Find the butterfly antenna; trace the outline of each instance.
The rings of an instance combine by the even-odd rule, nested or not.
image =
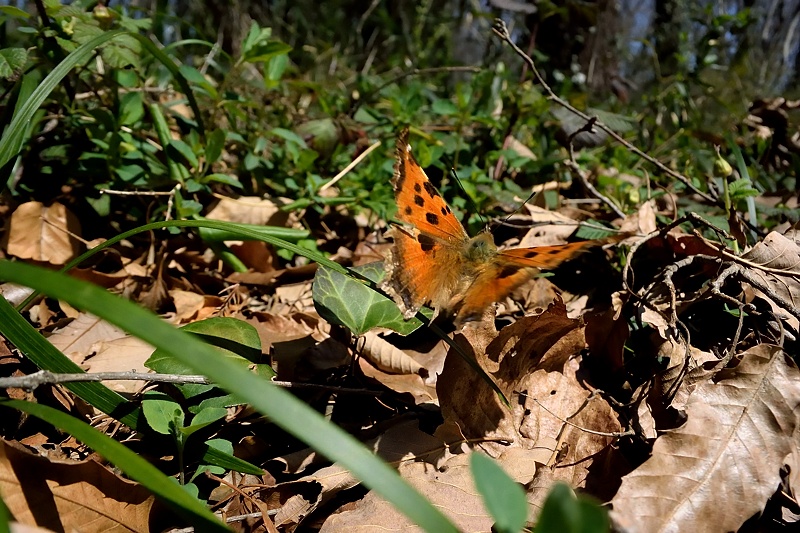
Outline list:
[[[444,157],[450,169],[450,174],[458,185],[473,211],[475,213],[482,219],[485,225],[487,225],[486,221],[483,216],[480,212],[477,205],[474,201],[472,197],[467,192],[456,172],[453,162],[449,157],[445,155]]]
[[[511,217],[519,213],[526,204],[532,200],[535,195],[537,191],[533,190],[525,201],[523,202],[512,212],[501,222],[501,226],[507,224]]]

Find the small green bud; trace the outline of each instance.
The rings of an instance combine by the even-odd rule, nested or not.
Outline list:
[[[714,163],[714,170],[717,175],[726,178],[730,176],[733,172],[731,165],[720,154],[717,150],[717,157]]]

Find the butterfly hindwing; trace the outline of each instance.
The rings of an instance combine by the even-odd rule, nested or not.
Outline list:
[[[406,319],[413,317],[424,304],[432,302],[436,312],[445,306],[459,282],[459,273],[456,267],[459,263],[458,253],[453,247],[442,241],[433,238],[415,229],[410,229],[400,226],[394,226],[387,234],[394,239],[394,244],[387,257],[386,264],[387,275],[381,286],[396,302]]]

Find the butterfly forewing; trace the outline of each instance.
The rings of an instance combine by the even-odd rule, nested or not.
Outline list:
[[[396,218],[402,222],[409,224],[436,239],[459,244],[468,240],[468,236],[463,227],[412,155],[406,130],[397,139],[395,172],[392,182],[394,189],[398,210]]]

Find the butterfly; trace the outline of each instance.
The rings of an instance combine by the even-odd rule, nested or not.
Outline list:
[[[408,130],[403,130],[397,137],[396,160],[392,182],[398,210],[396,217],[402,224],[393,224],[386,235],[394,240],[387,254],[385,264],[386,275],[379,287],[394,299],[406,320],[412,318],[422,306],[430,303],[434,310],[434,318],[441,312],[454,315],[455,326],[481,319],[488,306],[504,298],[543,269],[551,269],[588,249],[606,241],[591,240],[560,245],[498,250],[492,235],[486,230],[471,238],[413,156],[408,141]]]

